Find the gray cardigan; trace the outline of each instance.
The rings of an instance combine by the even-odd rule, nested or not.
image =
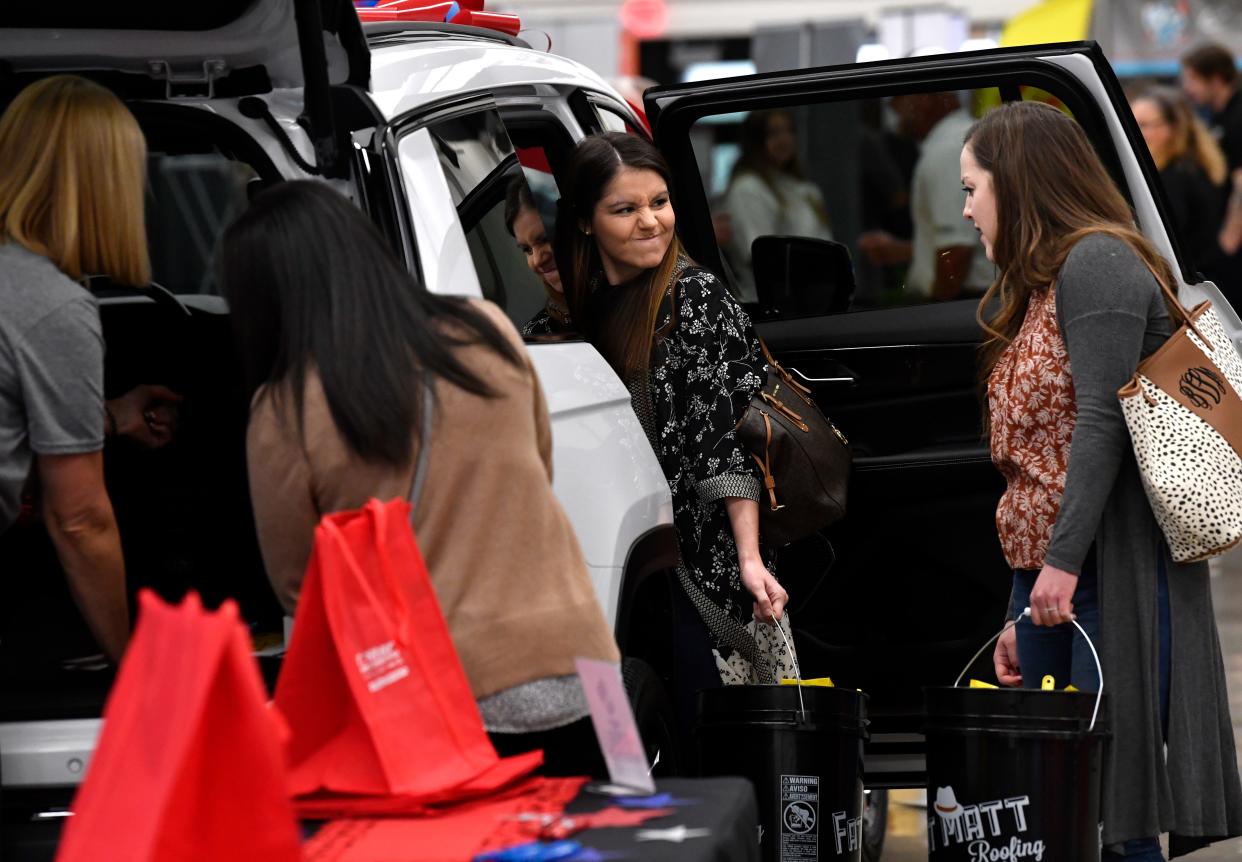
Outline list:
[[[1103,816],[1105,844],[1171,832],[1170,855],[1189,852],[1204,841],[1242,835],[1242,796],[1224,673],[1206,563],[1174,564],[1145,496],[1117,394],[1141,360],[1164,342],[1173,328],[1157,281],[1127,243],[1104,234],[1080,240],[1066,259],[1057,283],[1057,316],[1068,351],[1078,413],[1072,438],[1065,490],[1045,562],[1078,573],[1092,544],[1096,548],[1101,624],[1100,645],[1112,738],[1105,760]],[[1162,742],[1159,710],[1157,585],[1159,554],[1164,556],[1170,592],[1172,649],[1167,763]]]

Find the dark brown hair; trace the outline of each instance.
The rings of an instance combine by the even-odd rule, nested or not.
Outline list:
[[[794,117],[789,111],[782,109],[767,110],[751,111],[742,122],[741,131],[740,154],[731,172],[730,184],[746,173],[751,173],[760,178],[781,203],[785,203],[775,181],[774,173],[781,172],[798,179],[806,179],[800,158],[796,152],[785,165],[773,166],[767,154],[767,143],[772,120],[784,116],[794,128]]]
[[[1231,85],[1238,77],[1238,71],[1234,57],[1226,47],[1217,43],[1205,43],[1192,49],[1182,56],[1180,64],[1206,79],[1218,79]]]
[[[221,280],[250,389],[265,387],[263,397],[291,398],[298,431],[302,434],[305,386],[310,372],[318,373],[333,421],[350,450],[364,460],[401,467],[408,464],[421,425],[425,380],[439,378],[479,396],[496,397],[502,394],[461,356],[459,348],[482,344],[516,367],[525,361],[519,351],[483,310],[462,298],[432,295],[406,270],[375,226],[345,197],[317,180],[284,182],[263,191],[223,235],[220,258]]]
[[[521,211],[525,209],[537,211],[536,203],[525,179],[519,176],[511,180],[507,188],[504,204],[503,216],[506,229],[510,235],[514,236],[514,224]]]
[[[979,167],[990,174],[997,215],[997,232],[992,254],[1000,276],[980,302],[977,317],[987,336],[982,348],[982,374],[984,381],[1021,327],[1033,289],[1052,285],[1069,252],[1080,239],[1098,232],[1119,238],[1129,244],[1158,279],[1175,291],[1177,282],[1168,263],[1151,242],[1135,228],[1132,212],[1078,123],[1051,105],[1034,102],[1015,102],[994,109],[972,126],[965,139]],[[986,318],[986,311],[995,308],[995,313]]]
[[[561,199],[557,222],[555,251],[570,316],[623,379],[641,379],[648,369],[651,348],[657,336],[655,329],[663,299],[670,286],[679,257],[686,255],[675,232],[661,263],[647,274],[645,283],[618,296],[606,315],[592,314],[590,294],[594,281],[603,284],[602,265],[595,239],[583,231],[591,222],[597,205],[622,167],[654,171],[672,188],[671,172],[661,153],[646,139],[621,132],[609,132],[585,138],[575,149],[570,160],[565,194]]]

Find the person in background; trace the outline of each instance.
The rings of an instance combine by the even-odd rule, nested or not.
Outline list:
[[[751,253],[753,239],[763,235],[790,235],[829,240],[833,238],[821,190],[806,178],[801,162],[793,116],[786,110],[751,111],[742,123],[740,155],[733,168],[723,205],[729,217],[730,259],[736,264],[739,298],[743,303],[757,300]]]
[[[572,154],[558,224],[557,246],[562,277],[575,322],[629,387],[633,406],[661,464],[671,489],[680,555],[676,596],[678,676],[675,691],[684,734],[693,720],[695,691],[728,683],[776,682],[793,674],[793,656],[783,643],[790,635],[784,610],[788,597],[773,573],[775,559],[759,535],[760,482],[754,461],[734,434],[735,425],[764,380],[758,339],[747,315],[716,275],[692,262],[676,235],[669,166],[645,138],[609,132],[581,141]]]
[[[1193,112],[1180,92],[1166,87],[1154,87],[1143,91],[1131,100],[1130,106],[1158,170],[1170,210],[1173,230],[1192,267],[1219,282],[1220,274],[1214,266],[1221,254],[1218,238],[1227,172],[1227,164],[1223,153],[1202,122]]]
[[[994,268],[980,251],[974,233],[960,218],[961,198],[957,162],[963,137],[973,121],[955,92],[900,94],[890,101],[902,124],[922,145],[912,180],[910,198],[913,227],[913,240],[901,240],[884,231],[871,231],[859,236],[859,248],[876,266],[889,266],[909,261],[905,287],[914,296],[942,300],[981,295],[992,281]]]
[[[20,92],[0,118],[0,356],[0,534],[12,527],[22,511],[23,493],[33,479],[39,510],[73,595],[93,635],[110,658],[119,661],[130,635],[125,569],[117,523],[104,481],[102,451],[107,438],[126,437],[149,447],[161,447],[172,438],[179,395],[161,386],[143,385],[112,401],[103,399],[104,345],[97,301],[79,281],[89,274],[104,274],[124,285],[143,286],[151,282],[144,216],[146,141],[134,117],[117,97],[103,87],[77,76],[60,75],[43,79]]]
[[[619,653],[595,594],[573,528],[551,489],[551,424],[541,386],[518,333],[499,308],[488,302],[432,295],[414,281],[367,218],[342,195],[315,181],[282,183],[260,194],[222,238],[222,281],[247,377],[255,390],[247,436],[248,470],[259,541],[269,578],[287,612],[294,614],[316,527],[325,514],[360,508],[370,499],[408,498],[420,447],[429,446],[425,483],[413,525],[453,641],[492,739],[502,756],[542,747],[548,774],[605,776],[605,770],[574,661],[577,656],[618,662]],[[428,440],[420,432],[426,386],[434,390],[434,427]]]
[[[522,327],[521,333],[525,338],[557,334],[573,330],[565,299],[552,243],[546,225],[527,182],[523,177],[517,177],[509,185],[505,198],[504,217],[505,226],[525,258],[528,267],[543,283],[546,295],[546,306]]]
[[[1193,103],[1209,113],[1211,129],[1226,157],[1230,172],[1242,168],[1242,85],[1235,58],[1225,46],[1208,42],[1191,50],[1181,57],[1180,81],[1183,90]]]
[[[1207,43],[1193,49],[1182,57],[1180,77],[1182,88],[1193,102],[1208,113],[1211,129],[1226,156],[1230,173],[1230,192],[1218,240],[1222,251],[1215,264],[1217,284],[1235,307],[1242,307],[1242,78],[1239,74],[1236,61],[1228,49],[1221,44]]]
[[[959,159],[967,217],[1001,274],[979,304],[978,316],[986,338],[982,354],[992,457],[1007,483],[995,515],[1001,547],[1014,572],[1009,620],[1029,607],[1031,616],[1006,629],[994,651],[994,668],[1001,684],[1038,689],[1044,676],[1092,692],[1101,684],[1090,648],[1069,621],[1076,619],[1100,650],[1111,739],[1103,761],[1102,859],[1163,860],[1159,835],[1169,831],[1173,856],[1242,832],[1242,798],[1228,698],[1207,562],[1174,563],[1148,502],[1117,394],[1140,362],[1164,344],[1173,328],[1162,287],[1178,289],[1170,264],[1135,226],[1133,214],[1080,126],[1060,110],[1038,102],[1013,102],[987,113],[968,133]]]

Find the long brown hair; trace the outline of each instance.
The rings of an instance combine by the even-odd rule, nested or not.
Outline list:
[[[1132,212],[1078,123],[1049,104],[1021,101],[996,108],[974,124],[964,138],[979,166],[990,174],[998,218],[993,257],[1000,275],[980,302],[977,317],[987,336],[982,348],[982,376],[985,382],[1001,355],[1020,330],[1033,289],[1052,285],[1073,246],[1083,237],[1100,232],[1126,241],[1161,283],[1176,291],[1177,282],[1169,263],[1135,227]],[[1000,306],[990,318],[985,315],[997,299]]]
[[[1163,164],[1152,154],[1157,161],[1157,167],[1162,170],[1169,164],[1188,158],[1196,163],[1212,183],[1219,186],[1225,182],[1228,172],[1227,160],[1220,146],[1201,119],[1196,115],[1182,93],[1170,87],[1156,86],[1140,92],[1131,102],[1146,101],[1152,104],[1172,131],[1170,147]]]
[[[783,173],[801,180],[806,178],[799,155],[795,152],[789,161],[781,165],[774,165],[767,154],[768,139],[772,121],[783,116],[794,128],[794,118],[791,112],[783,109],[755,110],[747,114],[741,125],[740,154],[731,171],[730,184],[746,173],[754,174],[765,184],[781,204],[786,204],[776,182],[776,173]]]
[[[29,85],[12,101],[0,120],[0,235],[50,259],[63,273],[76,280],[87,274],[104,274],[121,283],[143,287],[151,281],[145,222],[146,142],[137,121],[117,96],[98,84],[74,75],[56,75]]]
[[[591,292],[596,283],[603,289],[602,265],[596,241],[584,232],[608,187],[622,168],[653,170],[672,188],[671,170],[658,150],[643,138],[621,132],[609,132],[585,138],[573,151],[567,174],[567,190],[559,205],[555,251],[570,316],[624,380],[642,378],[648,370],[651,348],[658,337],[656,326],[679,260],[687,256],[675,232],[660,264],[649,272],[645,280],[619,294],[606,314],[592,313]]]

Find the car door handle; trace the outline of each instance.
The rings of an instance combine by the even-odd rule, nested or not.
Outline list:
[[[853,385],[857,384],[858,380],[857,376],[853,374],[847,374],[843,376],[815,377],[811,377],[803,373],[796,368],[791,367],[789,371],[806,383],[821,384]]]

